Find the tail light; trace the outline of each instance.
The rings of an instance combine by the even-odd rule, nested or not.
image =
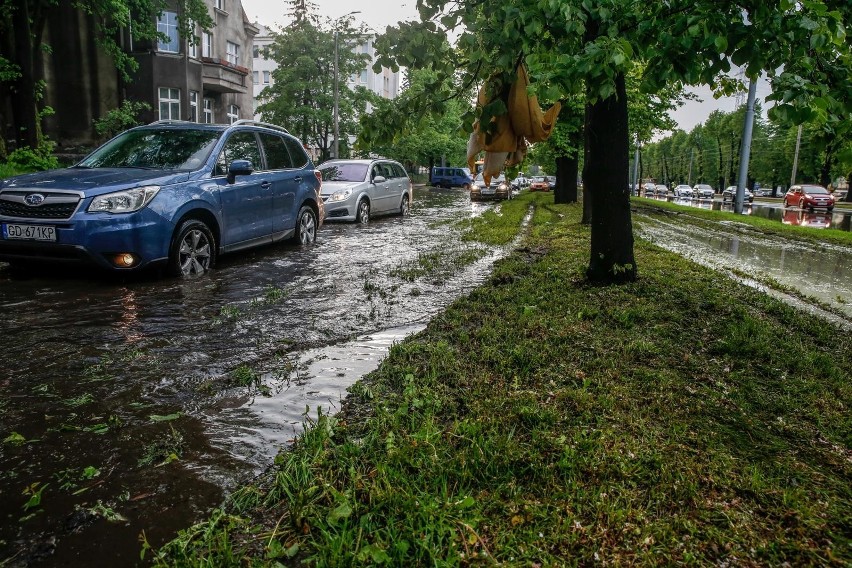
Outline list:
[[[322,183],[322,174],[320,170],[316,169],[313,172],[319,184],[319,186],[317,189],[317,193],[319,194],[321,189]]]

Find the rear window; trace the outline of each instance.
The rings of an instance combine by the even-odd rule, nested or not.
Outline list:
[[[286,146],[284,137],[266,133],[259,133],[265,152],[268,170],[276,170],[292,168],[293,166],[290,154]]]

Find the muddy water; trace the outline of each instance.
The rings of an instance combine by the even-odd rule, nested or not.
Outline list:
[[[335,411],[352,383],[375,367],[393,343],[422,328],[432,315],[481,281],[501,251],[459,241],[455,221],[481,214],[491,204],[470,204],[463,191],[416,189],[411,217],[377,219],[366,226],[332,223],[322,228],[316,247],[276,246],[222,258],[217,269],[197,282],[141,278],[123,282],[73,271],[17,274],[0,264],[0,440],[0,564],[57,566],[132,565],[138,562],[141,532],[155,547],[220,503],[227,492],[264,469],[278,450],[298,433],[306,412]]]
[[[847,315],[847,323],[852,320],[852,251],[846,247],[804,243],[747,231],[739,231],[731,224],[719,224],[716,230],[708,230],[706,226],[695,226],[684,220],[639,214],[636,218],[638,235],[658,245],[715,268],[732,269],[759,279],[768,277],[791,289],[829,305]]]

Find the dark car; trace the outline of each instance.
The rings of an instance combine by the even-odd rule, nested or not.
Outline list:
[[[165,265],[171,274],[184,277],[202,274],[215,265],[217,255],[287,239],[303,244],[314,243],[324,212],[319,195],[321,179],[299,141],[281,128],[251,121],[238,121],[231,125],[200,124],[176,121],[162,121],[125,131],[103,145],[73,167],[15,177],[0,181],[0,259],[11,263],[81,261],[116,271],[134,271],[153,265]]]
[[[829,212],[833,210],[835,203],[835,197],[827,191],[827,189],[818,185],[792,185],[784,196],[784,207],[793,206],[797,206],[802,209],[807,209],[812,210],[816,208],[826,208]]]
[[[504,175],[493,176],[486,187],[482,172],[475,177],[474,182],[471,187],[470,196],[471,201],[494,200],[512,199],[512,193],[510,185],[506,180]]]
[[[723,203],[729,200],[732,202],[736,200],[737,186],[729,186],[722,192],[722,199]],[[752,203],[754,199],[754,195],[748,188],[744,188],[744,202]]]

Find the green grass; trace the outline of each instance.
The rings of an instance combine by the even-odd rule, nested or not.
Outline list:
[[[318,416],[262,479],[233,493],[226,506],[158,550],[144,549],[155,564],[218,566],[314,565],[318,566],[591,565],[850,565],[850,551],[852,350],[837,347],[837,328],[641,240],[635,244],[639,281],[622,286],[589,286],[582,277],[588,260],[589,228],[579,224],[579,206],[553,206],[551,196],[523,196],[506,207],[502,217],[471,226],[470,238],[513,239],[519,226],[512,211],[536,207],[522,246],[495,267],[490,281],[433,319],[425,331],[393,347],[381,367],[356,385],[337,417]]]

